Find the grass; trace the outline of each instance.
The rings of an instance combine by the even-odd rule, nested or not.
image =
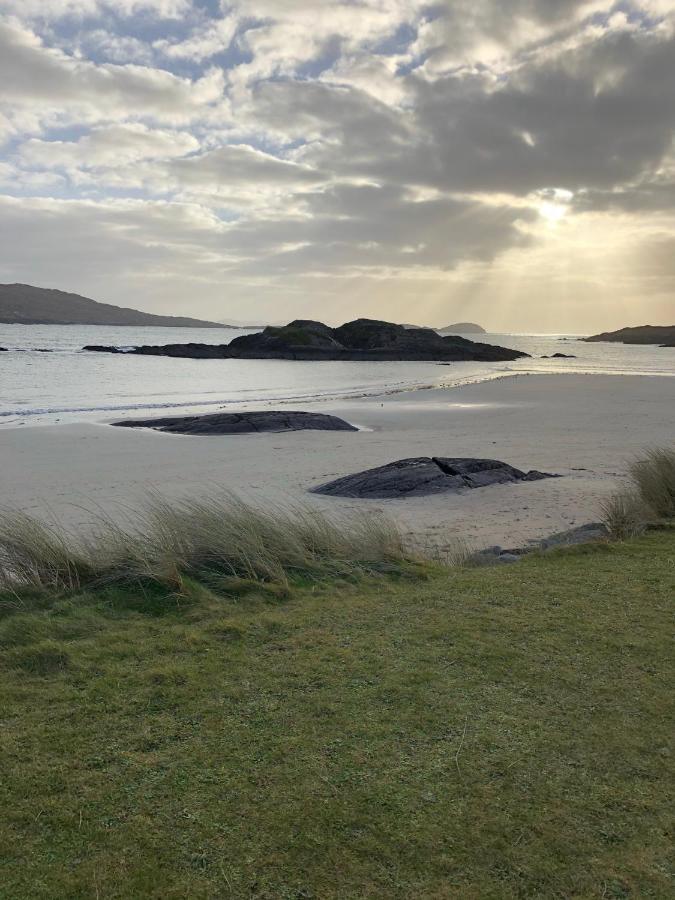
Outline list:
[[[647,451],[645,455],[632,463],[629,470],[630,478],[643,500],[654,512],[661,519],[675,518],[675,448],[654,448]]]
[[[300,505],[290,511],[272,508],[264,511],[247,505],[232,494],[217,493],[212,498],[175,500],[170,503],[158,495],[152,496],[131,523],[121,524],[109,518],[98,517],[86,537],[44,523],[24,513],[9,511],[0,514],[0,586],[58,590],[120,584],[146,585],[156,583],[182,591],[184,578],[195,578],[218,589],[232,592],[262,585],[285,587],[300,580],[363,574],[404,572],[429,562],[405,544],[395,524],[377,513],[352,514],[348,517],[327,516]]]
[[[612,539],[621,541],[632,538],[644,532],[650,520],[655,518],[654,512],[636,489],[624,488],[615,492],[601,502],[600,507],[602,520],[605,524]]]
[[[601,515],[611,537],[617,540],[624,540],[643,532],[650,524],[667,522],[675,518],[675,449],[667,447],[648,449],[643,455],[632,462],[628,470],[628,484],[607,498],[601,505]]]
[[[54,592],[29,587],[0,595],[0,894],[1,898],[435,898],[665,898],[673,888],[668,878],[672,701],[671,607],[675,589],[675,533],[671,528],[624,543],[593,546],[530,557],[509,568],[456,570],[418,580],[362,575],[307,580],[285,597],[268,590],[263,579],[244,596],[227,595],[191,575],[183,575],[180,593],[154,579]]]

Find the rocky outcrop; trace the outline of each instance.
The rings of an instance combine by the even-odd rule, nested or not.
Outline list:
[[[218,435],[309,430],[336,431],[358,431],[354,426],[335,416],[305,412],[283,411],[265,411],[259,412],[209,414],[205,415],[123,420],[112,424],[119,427],[136,428],[150,428],[167,433],[195,435]]]
[[[576,358],[574,355],[557,352],[551,355],[545,355],[540,358],[544,359],[572,359]]]
[[[359,498],[383,499],[419,496],[478,488],[497,484],[533,481],[556,476],[536,471],[524,472],[498,460],[465,458],[419,457],[405,459],[352,475],[347,476],[314,488],[312,492],[324,495]]]
[[[619,342],[629,344],[653,344],[665,346],[675,346],[675,325],[671,326],[648,326],[628,327],[616,331],[603,333],[584,338],[588,342]]]
[[[169,356],[179,358],[206,359],[218,359],[231,358],[228,349],[229,345],[219,345],[191,343],[186,344],[150,345],[144,345],[129,349],[106,345],[88,345],[83,348],[84,351],[100,352],[129,355]]]
[[[529,355],[518,351],[488,344],[477,343],[456,335],[443,336],[429,329],[417,329],[375,320],[359,319],[336,328],[310,320],[296,320],[283,327],[268,327],[259,333],[240,336],[227,345],[193,344],[172,344],[160,346],[141,346],[131,350],[91,344],[83,349],[90,351],[195,358],[212,358],[377,361],[459,361],[464,360],[487,361],[510,361]]]

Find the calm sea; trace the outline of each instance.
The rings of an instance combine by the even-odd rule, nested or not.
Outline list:
[[[483,341],[517,349],[531,354],[532,358],[509,363],[460,362],[442,366],[435,363],[333,362],[298,362],[274,360],[195,360],[87,353],[80,349],[87,344],[108,344],[127,347],[139,345],[189,342],[226,343],[243,332],[234,330],[81,326],[0,325],[0,345],[10,350],[0,354],[0,427],[83,421],[107,421],[145,413],[183,413],[259,407],[274,402],[300,405],[311,400],[368,395],[413,389],[422,386],[449,386],[516,373],[563,372],[675,376],[675,349],[603,343],[587,344],[570,335],[490,334],[479,338]],[[557,351],[576,355],[576,359],[540,359]]]

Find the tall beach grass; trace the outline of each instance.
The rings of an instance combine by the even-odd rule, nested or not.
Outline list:
[[[632,537],[642,532],[651,524],[663,523],[675,519],[675,448],[664,447],[648,449],[629,465],[627,484],[601,503],[602,517],[611,537],[622,540]]]
[[[94,585],[154,582],[179,590],[186,576],[225,589],[239,583],[286,584],[295,579],[399,572],[423,562],[423,554],[406,543],[396,525],[383,515],[371,513],[329,516],[304,506],[263,510],[248,505],[232,494],[220,493],[210,498],[171,500],[152,495],[130,521],[121,523],[111,517],[98,515],[88,534],[50,525],[19,511],[0,512],[0,589],[26,588],[68,590]]]
[[[670,519],[675,518],[675,448],[653,448],[646,451],[644,456],[634,461],[629,468],[629,475],[632,482],[643,501],[660,519]]]

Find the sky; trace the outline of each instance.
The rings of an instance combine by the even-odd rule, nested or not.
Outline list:
[[[299,316],[337,323],[360,316],[440,326],[469,319],[492,331],[584,333],[637,324],[675,324],[675,0],[92,0],[0,0],[0,280],[60,288],[104,301],[154,312],[223,320],[283,322]]]

